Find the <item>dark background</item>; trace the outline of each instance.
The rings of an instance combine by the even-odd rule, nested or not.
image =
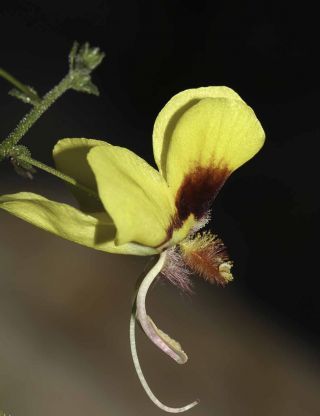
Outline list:
[[[216,200],[213,211],[213,228],[225,242],[235,263],[235,281],[224,290],[236,293],[252,305],[256,305],[275,324],[286,328],[313,348],[317,348],[320,315],[318,257],[319,189],[318,185],[319,97],[319,48],[318,13],[306,3],[266,2],[260,1],[223,2],[199,0],[191,3],[183,1],[91,1],[85,4],[74,2],[13,1],[0,7],[1,66],[22,81],[35,87],[43,94],[62,78],[67,68],[67,54],[74,40],[91,42],[106,52],[106,59],[92,77],[102,93],[99,98],[69,91],[28,133],[23,142],[29,146],[34,158],[52,163],[50,152],[55,142],[61,137],[83,137],[104,139],[114,144],[128,147],[153,164],[151,136],[154,118],[166,102],[176,93],[187,88],[212,85],[225,85],[234,89],[254,109],[266,132],[266,144],[260,153],[231,177]],[[27,106],[6,95],[9,88],[5,81],[0,79],[0,137],[4,138],[26,112]],[[23,178],[15,178],[15,190],[33,189],[48,179],[40,171],[31,185]],[[4,194],[4,182],[14,174],[8,161],[0,165],[0,192]],[[208,286],[206,290],[218,290]]]

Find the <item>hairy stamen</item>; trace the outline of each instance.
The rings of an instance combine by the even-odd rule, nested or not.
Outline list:
[[[185,262],[190,269],[198,274],[206,280],[212,283],[216,283],[223,286],[234,279],[231,273],[232,262],[229,259],[226,248],[221,239],[207,231],[208,232],[199,233],[183,241],[180,245],[182,256]]]
[[[168,249],[167,250],[166,260],[162,270],[160,276],[164,278],[174,285],[178,287],[188,294],[192,293],[192,283],[190,277],[192,273],[190,269],[187,266],[183,258],[179,249],[175,246]]]

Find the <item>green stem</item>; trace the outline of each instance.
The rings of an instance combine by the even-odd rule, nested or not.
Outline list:
[[[21,161],[28,163],[33,166],[59,178],[60,179],[78,188],[79,189],[84,191],[90,195],[97,199],[99,199],[99,197],[97,193],[91,189],[81,184],[73,178],[47,165],[28,156],[24,155],[21,155],[16,158]]]
[[[29,88],[18,80],[17,79],[2,68],[0,68],[0,76],[10,83],[19,90],[25,94],[29,97],[35,102],[39,102],[40,101],[38,96],[32,92],[30,88]]]
[[[26,116],[22,118],[18,125],[0,145],[0,161],[9,155],[13,148],[21,139],[25,134],[32,126],[51,105],[64,93],[70,88],[72,87],[73,77],[71,72],[65,77],[64,77],[58,85],[57,85],[43,97],[39,104],[36,104]]]

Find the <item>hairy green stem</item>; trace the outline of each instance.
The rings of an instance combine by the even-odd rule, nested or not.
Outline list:
[[[5,158],[9,156],[13,148],[33,125],[50,106],[65,92],[72,87],[73,79],[72,73],[70,73],[62,79],[60,83],[47,93],[39,103],[35,105],[27,115],[23,117],[17,126],[9,135],[0,145],[0,161]]]
[[[25,155],[22,155],[15,158],[19,161],[25,162],[52,175],[53,175],[66,182],[84,191],[90,195],[97,199],[99,199],[99,197],[97,193],[91,189],[81,184],[73,178],[45,164],[30,157]]]

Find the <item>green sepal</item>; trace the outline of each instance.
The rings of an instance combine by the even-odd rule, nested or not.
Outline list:
[[[99,95],[98,89],[96,85],[92,83],[91,78],[91,72],[101,63],[105,56],[104,52],[101,52],[99,48],[90,46],[89,43],[86,43],[81,46],[76,42],[75,42],[70,52],[69,57],[69,61],[70,71],[73,76],[73,83],[72,88],[75,90],[95,95]]]
[[[69,56],[69,64],[71,70],[86,70],[91,72],[93,70],[101,63],[105,56],[105,54],[97,47],[91,47],[89,43],[87,42],[81,46],[79,46],[78,42],[74,42],[71,50]]]
[[[96,85],[92,83],[90,75],[86,75],[79,77],[75,77],[72,88],[77,91],[95,95],[99,97],[99,91]]]
[[[33,88],[29,86],[25,86],[26,90],[25,92],[22,91],[16,88],[11,89],[8,93],[9,95],[14,97],[27,104],[36,105],[40,102],[40,98],[37,93]]]
[[[16,145],[10,153],[10,160],[13,166],[16,173],[21,176],[25,177],[29,179],[33,179],[33,174],[36,173],[36,169],[29,163],[19,158],[26,156],[27,158],[31,157],[31,153],[29,149],[25,146],[21,145]]]

